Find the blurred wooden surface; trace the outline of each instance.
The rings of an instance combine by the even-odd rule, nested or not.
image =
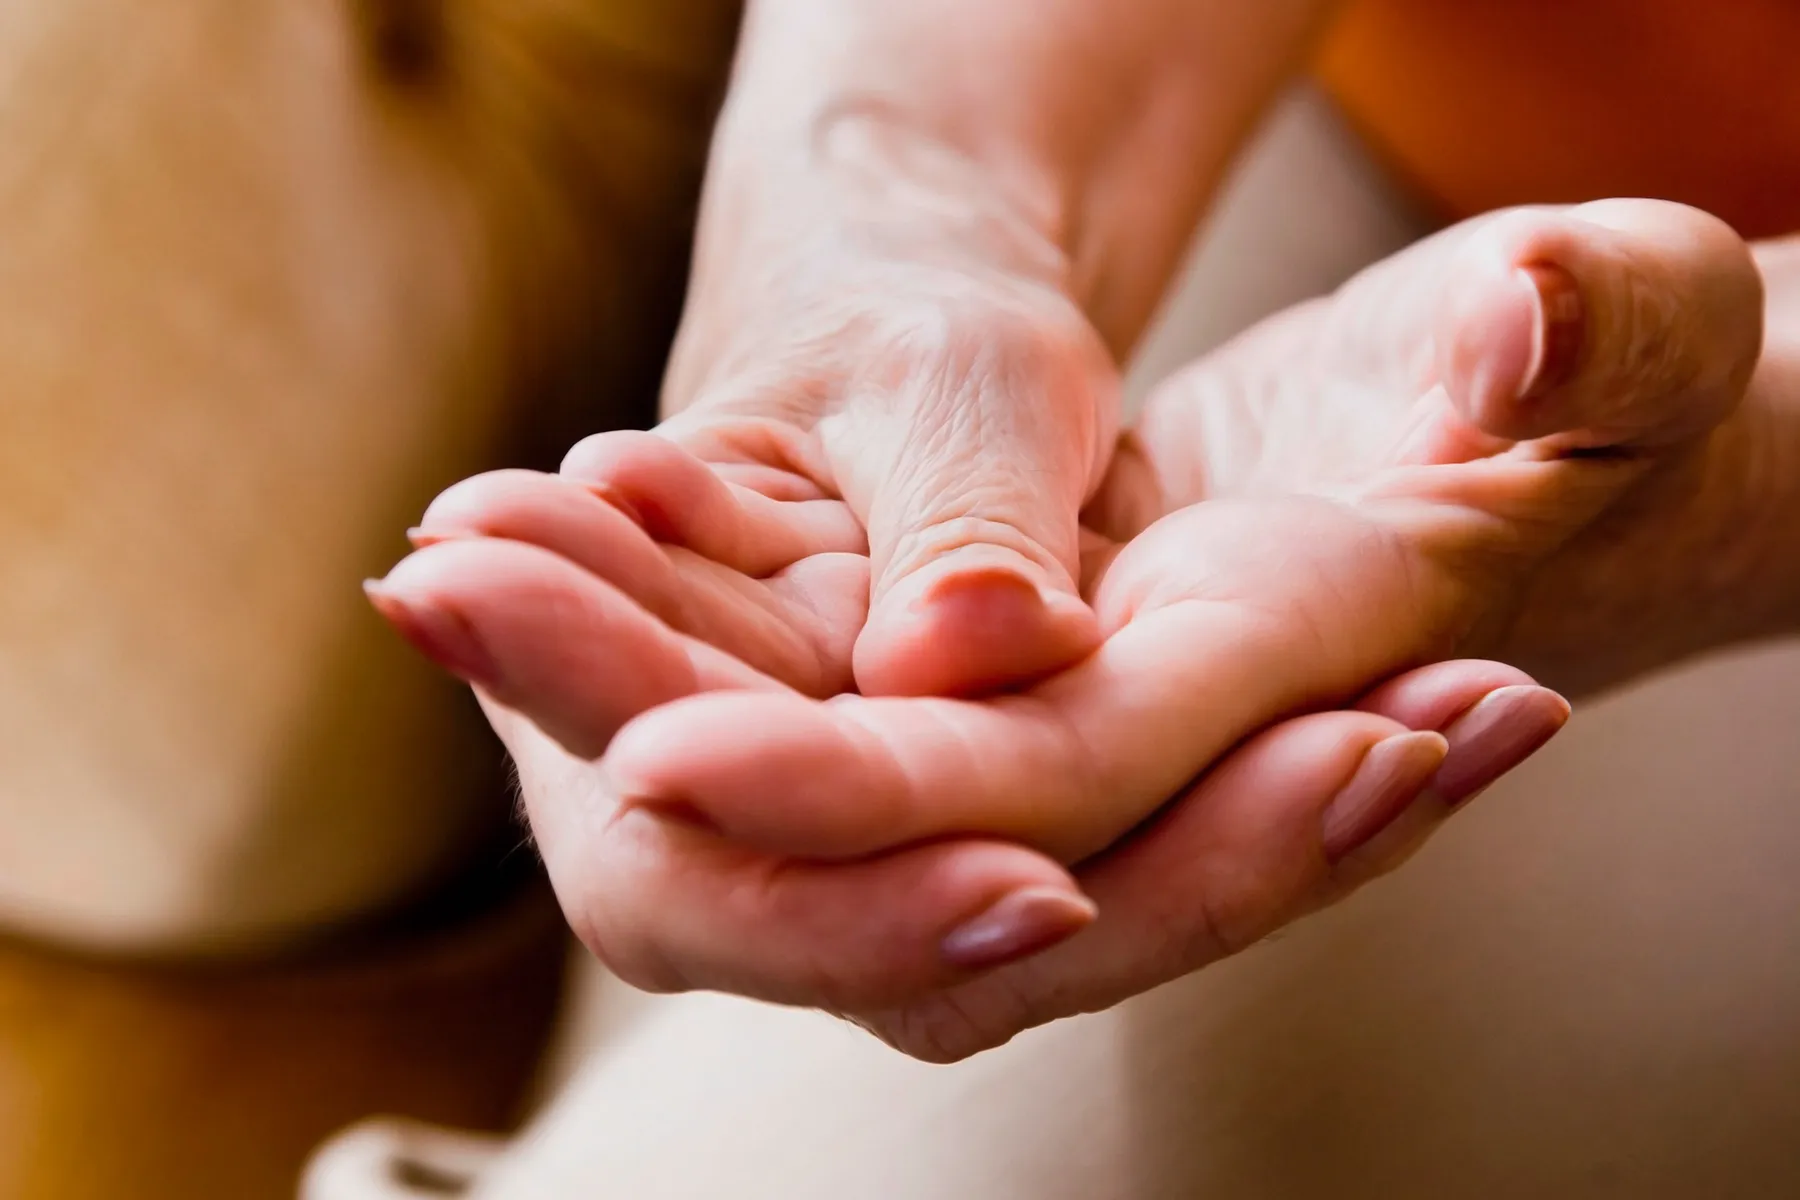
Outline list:
[[[369,613],[356,585],[406,552],[402,533],[438,489],[489,465],[554,460],[580,434],[647,421],[683,285],[685,252],[710,125],[735,31],[734,5],[721,0],[184,0],[148,7],[133,0],[0,0],[0,591],[0,926],[104,950],[228,954],[284,942],[429,892],[511,819],[497,795],[497,751],[462,689],[419,660]]]
[[[88,961],[16,942],[0,943],[0,1196],[10,1200],[273,1200],[294,1196],[301,1166],[325,1137],[372,1114],[398,1114],[470,1129],[503,1130],[516,1123],[557,1005],[568,942],[548,889],[534,881],[487,911],[430,931],[374,937],[352,948],[259,965],[182,969]]]
[[[686,249],[710,125],[735,34],[736,4],[722,0],[0,0],[0,603],[0,1199],[288,1197],[299,1165],[322,1137],[376,1111],[489,1129],[511,1120],[541,1051],[563,955],[562,924],[544,894],[419,939],[379,938],[395,911],[456,890],[470,863],[518,841],[493,742],[463,688],[418,660],[370,614],[356,584],[406,552],[402,533],[437,489],[501,462],[550,464],[581,434],[649,421],[684,282]]]

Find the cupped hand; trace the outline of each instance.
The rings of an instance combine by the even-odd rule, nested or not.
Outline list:
[[[1341,703],[1383,676],[1449,652],[1503,615],[1537,565],[1639,481],[1684,451],[1730,408],[1756,354],[1756,278],[1736,241],[1698,215],[1658,205],[1630,220],[1541,212],[1465,228],[1381,268],[1335,298],[1278,320],[1338,335],[1243,341],[1207,362],[1220,395],[1290,373],[1296,386],[1384,396],[1389,422],[1321,469],[1314,492],[1197,505],[1164,515],[1121,550],[1095,535],[1084,572],[1108,639],[1093,657],[1024,693],[983,701],[842,698],[822,705],[672,626],[563,554],[514,542],[455,540],[404,563],[379,593],[402,623],[480,647],[490,692],[531,719],[496,708],[497,723],[519,756],[533,819],[566,905],[590,945],[639,983],[721,987],[862,1013],[897,1045],[936,1058],[969,1053],[1041,1020],[1109,1003],[1238,948],[1395,860],[1455,801],[1554,733],[1566,710],[1544,692],[1464,663],[1429,669],[1372,698],[1375,713],[1328,713],[1285,723],[1218,757],[1283,714]],[[1157,462],[1139,448],[1122,460],[1095,516],[1102,529],[1128,533],[1168,506],[1177,456]],[[1052,858],[1071,863],[1101,919],[1059,948],[969,983],[958,977],[1079,930],[1093,913]],[[706,687],[758,689],[693,697],[649,711],[595,768],[580,759],[636,710]],[[554,681],[599,672],[615,686],[575,696]],[[974,831],[1012,836],[1049,854],[957,836]],[[1579,302],[1535,285],[1567,277]]]
[[[1255,328],[1223,355],[1195,364],[1163,385],[1129,434],[1090,516],[1123,537],[1173,507],[1199,500],[1307,493],[1337,497],[1410,496],[1458,477],[1389,471],[1397,458],[1519,455],[1506,439],[1531,439],[1603,486],[1590,497],[1606,508],[1523,575],[1503,561],[1493,585],[1503,597],[1457,648],[1514,662],[1563,691],[1590,692],[1719,644],[1772,631],[1790,589],[1756,586],[1762,557],[1786,543],[1771,536],[1767,478],[1792,472],[1785,458],[1797,365],[1792,322],[1776,321],[1761,359],[1762,292],[1741,242],[1724,226],[1676,205],[1609,200],[1576,208],[1550,223],[1542,211],[1512,211],[1458,227],[1361,276],[1328,302]],[[1530,341],[1517,301],[1502,288],[1416,288],[1410,265],[1437,258],[1469,275],[1525,263],[1515,282],[1543,289],[1538,303],[1561,315],[1547,345]],[[1771,307],[1800,312],[1800,262],[1773,243],[1760,248]],[[1429,326],[1440,306],[1460,333],[1434,343],[1369,338],[1371,319],[1395,328]],[[1359,347],[1390,356],[1358,375],[1316,373]],[[1480,359],[1485,339],[1511,340],[1512,356]],[[1587,262],[1572,277],[1605,281],[1570,292],[1569,252]],[[1628,485],[1621,495],[1607,481],[1611,463]],[[1387,386],[1416,372],[1417,389]],[[1458,412],[1448,421],[1441,409],[1454,397]]]
[[[867,533],[867,596],[846,575],[808,583],[806,604],[774,607],[771,617],[833,665],[833,677],[797,681],[814,694],[832,694],[851,683],[863,694],[972,694],[1029,680],[1076,660],[1098,644],[1097,623],[1079,595],[1079,511],[1106,471],[1118,429],[1119,375],[1109,351],[1072,297],[1069,261],[1042,222],[966,164],[935,150],[877,140],[821,150],[833,164],[778,200],[727,188],[708,193],[689,304],[671,364],[659,436],[704,463],[741,503],[840,501]],[[625,462],[632,457],[604,437],[575,451],[564,471],[619,498],[637,486],[663,515],[684,510],[685,486]],[[765,654],[762,633],[713,643],[786,678],[786,659]],[[680,529],[657,528],[679,543],[702,519],[690,510]],[[866,599],[869,611],[848,630],[835,619]],[[739,220],[738,204],[764,213],[760,221]],[[897,172],[887,158],[916,158]]]
[[[708,192],[689,303],[664,392],[669,418],[652,434],[602,433],[574,447],[557,474],[502,470],[457,484],[434,503],[413,535],[417,544],[482,534],[543,547],[593,572],[659,620],[806,694],[976,694],[1029,680],[1081,658],[1099,642],[1097,620],[1079,594],[1081,506],[1099,484],[1116,441],[1119,375],[1101,339],[1069,296],[1066,258],[1018,205],[955,162],[909,162],[898,195],[892,172],[861,161],[895,149],[849,154],[776,203],[751,188]],[[569,744],[596,754],[612,731],[583,713],[581,721],[551,728]],[[776,223],[740,221],[737,204],[784,211]],[[567,689],[576,708],[584,681],[554,673],[541,686]]]

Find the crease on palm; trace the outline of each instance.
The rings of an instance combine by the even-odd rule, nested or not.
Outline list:
[[[720,754],[720,739],[741,741],[740,759],[710,779],[743,787],[742,810],[780,787],[808,787],[806,755],[759,739],[759,719],[839,735],[847,711],[899,767],[885,783],[920,811],[887,829],[859,826],[823,853],[849,855],[945,833],[1001,833],[1079,860],[1135,826],[1234,741],[1287,714],[1339,703],[1378,679],[1448,652],[1503,604],[1526,570],[1619,493],[1644,462],[1561,457],[1548,447],[1471,437],[1419,367],[1421,335],[1397,347],[1337,315],[1362,293],[1288,313],[1177,378],[1153,404],[1146,426],[1206,431],[1205,438],[1136,437],[1117,478],[1102,486],[1096,511],[1108,509],[1108,491],[1136,491],[1124,542],[1086,531],[1087,591],[1110,636],[1094,655],[1022,693],[983,701],[846,699],[820,710],[797,695],[680,697],[629,725],[605,761],[644,780],[680,781],[687,750]],[[773,606],[819,645],[842,647],[859,605],[834,603]],[[1395,461],[1409,415],[1432,433],[1424,461]],[[731,464],[743,466],[745,444],[714,417],[703,449],[736,445]],[[867,753],[827,780],[853,805]],[[803,459],[814,472],[829,459],[809,440],[804,454],[784,453],[782,467]],[[940,734],[905,727],[906,705],[931,714]],[[757,634],[717,648],[754,660]],[[1269,430],[1297,430],[1298,437],[1270,438]],[[906,802],[874,807],[904,813]],[[959,789],[972,803],[957,812]]]

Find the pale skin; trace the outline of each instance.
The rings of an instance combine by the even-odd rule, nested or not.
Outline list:
[[[1172,5],[1146,44],[1044,16],[1034,51],[1009,61],[991,104],[957,91],[953,47],[928,59],[952,105],[895,122],[913,33],[1000,38],[1016,10],[935,23],[842,5],[837,46],[884,47],[901,60],[806,72],[767,66],[810,48],[804,4],[761,6],[718,148],[689,322],[670,387],[678,414],[653,437],[617,434],[578,446],[559,477],[489,476],[446,493],[421,522],[421,549],[376,590],[378,604],[427,650],[478,685],[519,764],[534,828],[577,932],[626,979],[655,988],[715,987],[846,1012],[915,1055],[958,1058],[1049,1018],[1106,1005],[1235,950],[1398,862],[1458,802],[1553,735],[1567,706],[1511,668],[1439,658],[1495,651],[1528,662],[1568,651],[1584,686],[1716,643],[1783,630],[1792,606],[1782,527],[1757,515],[1787,510],[1784,344],[1761,356],[1762,281],[1748,248],[1704,214],[1642,201],[1518,213],[1461,227],[1366,275],[1330,302],[1295,310],[1168,384],[1138,433],[1117,441],[1114,354],[1129,344],[1237,133],[1296,52],[1314,12]],[[1105,103],[1107,48],[1154,93],[1158,47],[1232,42],[1268,49],[1266,78],[1229,80],[1231,102],[1181,92],[1199,72],[1168,71],[1176,103]],[[1680,574],[1638,618],[1581,633],[1562,597]],[[1095,87],[1084,112],[1118,121],[1081,149],[1082,122],[1021,120],[1056,82]],[[1728,546],[1714,573],[1675,569],[1645,546]],[[1146,128],[1171,139],[1139,158],[1095,156]],[[1200,163],[1184,186],[1154,187],[1167,162]],[[884,209],[880,172],[919,189]],[[1772,266],[1771,325],[1788,301]],[[1204,114],[1171,135],[1167,112]]]
[[[754,668],[756,630],[729,628],[741,599],[718,590],[719,564],[676,545],[660,552],[664,579],[642,568],[656,543],[609,501],[656,494],[655,472],[693,471],[643,435],[605,435],[575,455],[563,477],[488,476],[453,489],[425,516],[418,553],[391,574],[377,596],[424,645],[478,681],[525,771],[560,785],[525,795],[554,877],[583,938],[629,979],[653,987],[719,987],[849,1012],[913,1054],[955,1058],[1043,1019],[1110,1003],[1242,946],[1399,861],[1447,811],[1553,734],[1567,708],[1510,668],[1463,662],[1413,672],[1378,690],[1360,708],[1289,721],[1219,758],[1275,718],[1338,703],[1417,663],[1500,644],[1521,596],[1566,588],[1594,553],[1581,539],[1602,515],[1732,439],[1706,436],[1733,409],[1757,359],[1762,293],[1748,250],[1711,218],[1675,206],[1629,203],[1512,216],[1461,228],[1367,274],[1330,303],[1295,311],[1169,383],[1145,424],[1234,420],[1269,448],[1214,491],[1180,493],[1206,459],[1199,441],[1136,441],[1103,490],[1124,546],[1091,528],[1087,592],[1108,636],[1097,654],[1025,691],[980,701],[845,697],[820,704]],[[1516,256],[1563,262],[1587,303],[1587,345],[1573,376],[1521,406],[1505,365]],[[968,916],[1009,895],[1068,944],[978,981],[953,932]],[[1666,295],[1665,357],[1633,353],[1644,327],[1618,318],[1648,283]],[[1387,781],[1348,834],[1332,804],[1366,765]],[[803,514],[789,530],[820,526],[813,501],[787,503]],[[1094,856],[1162,808],[1161,819],[1115,850]],[[1367,438],[1346,439],[1331,417],[1356,418]],[[1437,365],[1421,380],[1418,351],[1436,341]],[[956,837],[971,829],[1042,850]],[[1439,287],[1470,300],[1439,313]],[[828,548],[811,566],[858,561]],[[1178,915],[1173,878],[1195,889]]]

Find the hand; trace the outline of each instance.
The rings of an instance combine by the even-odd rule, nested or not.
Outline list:
[[[1654,468],[1533,572],[1516,602],[1458,649],[1512,661],[1565,692],[1590,692],[1715,647],[1791,629],[1799,587],[1790,518],[1800,474],[1793,415],[1800,392],[1800,256],[1790,242],[1757,247],[1768,290],[1769,339],[1742,402],[1707,437],[1684,437],[1691,423],[1634,435],[1664,440]],[[1270,321],[1240,341],[1226,361],[1204,360],[1164,383],[1129,436],[1092,514],[1124,536],[1171,504],[1300,492],[1334,494],[1362,479],[1420,412],[1403,394],[1377,386],[1322,385],[1294,364],[1321,364],[1369,336],[1360,313],[1403,314],[1434,299],[1408,290],[1406,277],[1383,269],[1358,278],[1315,319]],[[1675,301],[1654,257],[1636,257],[1630,242],[1610,236],[1591,243],[1590,252],[1617,260],[1626,303],[1589,318],[1609,324],[1597,336],[1617,347],[1622,379],[1587,369],[1578,384],[1515,413],[1487,417],[1509,435],[1530,435],[1567,418],[1603,426],[1598,440],[1632,442],[1634,433],[1618,423],[1652,416],[1627,390],[1633,378],[1674,382],[1692,366],[1666,334]],[[1609,201],[1573,213],[1606,224],[1656,221],[1658,207]],[[1498,251],[1515,237],[1530,237],[1531,213],[1496,216],[1482,237]],[[1759,328],[1747,312],[1737,313],[1734,343],[1741,358]],[[1669,244],[1698,232],[1667,207]],[[1702,403],[1689,414],[1694,423],[1708,421],[1715,409]],[[1548,410],[1551,402],[1578,410],[1573,419]],[[1403,257],[1435,254],[1430,242]],[[1466,236],[1462,226],[1437,241]]]
[[[1266,753],[1271,743],[1362,714],[1328,714],[1291,723],[1252,742],[1124,847],[1083,865],[1079,877],[1104,910],[1098,926],[1046,955],[957,988],[958,964],[940,951],[947,916],[981,896],[1068,896],[1067,879],[1023,849],[954,839],[866,859],[877,848],[971,828],[1016,833],[1073,860],[1135,824],[1233,742],[1288,710],[1329,702],[1479,627],[1498,595],[1656,463],[1728,408],[1755,351],[1755,281],[1735,241],[1682,212],[1694,236],[1666,251],[1662,233],[1632,232],[1673,300],[1664,329],[1679,376],[1636,386],[1607,332],[1618,274],[1580,252],[1595,230],[1575,227],[1555,258],[1578,278],[1591,320],[1580,371],[1548,401],[1608,377],[1632,394],[1630,455],[1564,454],[1598,445],[1593,428],[1471,457],[1485,403],[1498,401],[1500,423],[1525,372],[1502,304],[1485,343],[1454,315],[1437,331],[1451,367],[1416,406],[1424,417],[1388,467],[1340,499],[1202,505],[1170,516],[1117,555],[1096,545],[1093,593],[1114,634],[1094,658],[1026,695],[984,703],[843,700],[822,708],[793,695],[697,697],[648,714],[605,759],[636,801],[621,805],[606,794],[606,776],[553,749],[528,723],[502,713],[551,869],[586,940],[630,977],[663,986],[714,986],[868,1012],[886,999],[912,998],[876,1022],[899,1045],[934,1057],[967,1053],[1029,1024],[1113,1001],[1240,946],[1388,862],[1445,811],[1443,796],[1415,797],[1446,752],[1443,742],[1384,727],[1369,741],[1334,733],[1330,753]],[[774,684],[677,635],[559,557],[510,543],[462,543],[426,550],[396,571],[384,593],[402,614],[451,612],[480,634],[514,685],[510,696],[548,728],[558,697],[535,696],[517,681],[580,676],[607,662],[662,692],[587,697],[602,725],[683,688]],[[1473,762],[1445,764],[1437,783],[1453,797],[1509,765],[1559,725],[1562,711],[1534,691],[1509,689],[1462,718]],[[1352,386],[1419,390],[1394,372],[1433,331],[1413,315],[1316,348]],[[1456,285],[1478,301],[1506,296],[1514,260],[1485,261],[1474,230],[1389,266],[1396,285]],[[1328,833],[1327,804],[1361,765],[1383,764],[1380,802],[1357,823],[1362,852]],[[1446,723],[1492,686],[1456,689],[1420,676],[1437,694],[1413,720]],[[532,640],[537,615],[599,638]],[[1172,879],[1160,867],[1184,858],[1236,867]],[[1218,358],[1225,378],[1245,368],[1241,347]],[[792,855],[857,857],[831,866]],[[1061,933],[1083,923],[1071,902]],[[1289,319],[1320,320],[1330,305]]]
[[[866,139],[845,133],[831,169],[813,172],[804,187],[780,192],[790,210],[775,230],[717,210],[742,201],[743,189],[717,188],[702,224],[694,291],[672,365],[660,435],[709,466],[742,502],[841,500],[867,535],[869,612],[848,630],[832,619],[865,600],[847,573],[826,590],[844,600],[771,609],[775,622],[833,666],[830,675],[796,680],[758,636],[714,641],[719,647],[821,696],[855,685],[864,694],[951,694],[989,690],[1026,680],[1080,658],[1098,642],[1096,622],[1077,594],[1078,512],[1106,469],[1116,434],[1119,380],[1110,353],[1069,294],[1066,257],[1017,203],[944,151],[871,132]],[[621,467],[610,438],[577,449],[565,471],[617,494],[639,484],[680,508],[674,475]],[[810,552],[848,547],[834,542],[782,548]],[[768,566],[767,558],[731,566]]]
[[[873,1017],[880,1034],[929,1057],[962,1055],[1055,1016],[1109,1004],[1243,946],[1344,889],[1328,848],[1328,788],[1265,794],[1237,788],[1239,761],[1221,765],[1147,827],[1138,823],[1234,741],[1283,713],[1336,702],[1366,680],[1504,633],[1539,573],[1618,502],[1682,476],[1738,402],[1760,349],[1760,283],[1746,248],[1716,221],[1670,204],[1621,203],[1560,212],[1524,212],[1469,225],[1371,272],[1336,298],[1286,316],[1198,367],[1158,405],[1206,395],[1216,405],[1261,405],[1282,388],[1309,399],[1309,426],[1246,426],[1309,467],[1310,498],[1245,484],[1240,497],[1156,513],[1196,459],[1133,450],[1105,491],[1096,521],[1126,531],[1158,518],[1120,550],[1095,540],[1087,575],[1108,638],[1095,656],[1025,693],[979,702],[705,694],[656,709],[628,726],[602,761],[628,813],[668,805],[740,847],[867,866],[869,855],[981,828],[1025,841],[1077,866],[1075,878],[1100,908],[1098,923],[1038,957]],[[1381,809],[1410,845],[1458,800],[1555,730],[1559,715],[1536,693],[1515,694],[1505,735],[1437,773],[1435,795]],[[703,978],[721,959],[697,920],[660,947]],[[631,945],[644,923],[591,908],[595,945]],[[712,931],[753,936],[740,914],[723,911]],[[1132,827],[1139,833],[1103,856],[1090,853]]]

